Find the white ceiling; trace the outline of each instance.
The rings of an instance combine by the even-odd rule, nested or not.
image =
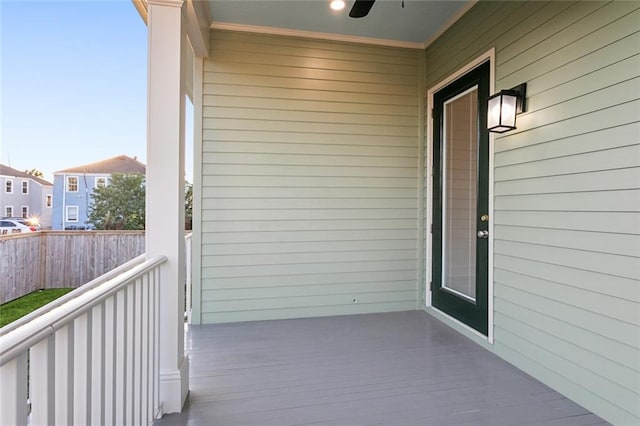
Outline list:
[[[423,46],[475,2],[467,0],[405,0],[403,9],[401,0],[377,0],[367,17],[355,19],[347,16],[355,0],[346,0],[346,8],[340,12],[332,11],[329,7],[330,0],[209,0],[213,28],[240,28],[248,26],[267,32],[273,28],[275,32],[285,30],[304,33],[328,34],[337,38],[371,38],[373,42],[377,42],[415,47]]]

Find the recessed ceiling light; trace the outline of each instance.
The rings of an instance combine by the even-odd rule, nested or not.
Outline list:
[[[343,0],[332,0],[330,4],[330,8],[333,10],[337,11],[342,10],[345,8],[345,1]]]

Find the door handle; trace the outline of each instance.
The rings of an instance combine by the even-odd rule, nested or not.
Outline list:
[[[480,238],[487,239],[489,235],[489,231],[485,230],[480,230],[482,231],[478,231],[477,234],[478,238]]]

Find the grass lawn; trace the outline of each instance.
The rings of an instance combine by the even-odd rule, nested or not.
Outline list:
[[[35,310],[73,290],[72,288],[56,288],[36,291],[19,298],[0,305],[0,328],[26,315]]]

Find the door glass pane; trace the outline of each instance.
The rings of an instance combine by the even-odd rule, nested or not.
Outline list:
[[[478,124],[477,119],[477,86],[444,103],[443,182],[443,225],[442,287],[471,300],[476,300],[476,257],[477,177]]]

